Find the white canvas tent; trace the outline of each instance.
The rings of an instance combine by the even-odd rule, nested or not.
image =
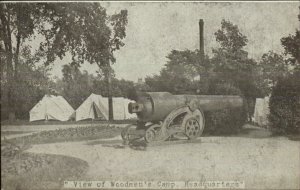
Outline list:
[[[89,119],[93,119],[108,120],[109,116],[108,111],[108,98],[97,95],[92,93],[78,108],[76,111],[76,121],[84,120]],[[133,114],[129,114],[128,111],[127,107],[129,102],[133,102],[131,100],[123,98],[124,97],[113,97],[113,111],[114,119],[117,120],[121,120],[134,118],[137,117]]]
[[[254,122],[258,124],[260,126],[264,126],[268,125],[268,116],[270,111],[269,110],[269,97],[264,97],[266,98],[257,98],[256,100],[254,114]]]
[[[105,110],[105,108],[103,104],[103,97],[99,95],[93,94],[92,94],[77,108],[76,113],[76,121],[88,119],[100,119],[107,120],[108,116],[108,110]]]
[[[54,120],[65,121],[69,120],[72,115],[74,112],[74,110],[70,105],[62,96],[46,95],[30,110],[30,121],[45,120]]]

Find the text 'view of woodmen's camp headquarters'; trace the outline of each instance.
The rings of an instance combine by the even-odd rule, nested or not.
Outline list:
[[[300,1],[223,1],[187,2],[101,1],[30,1],[26,2],[4,1],[0,3],[1,120],[1,190],[61,189],[300,189]]]

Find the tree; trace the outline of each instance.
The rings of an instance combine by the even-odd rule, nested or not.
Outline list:
[[[23,119],[28,119],[29,115],[29,111],[40,101],[45,94],[55,94],[54,86],[54,82],[49,79],[48,68],[44,66],[34,67],[30,66],[26,64],[19,64],[19,70],[18,77],[23,80],[18,80],[18,84],[15,84],[15,88],[18,89],[18,92],[14,91],[15,92],[14,96],[17,101],[16,108],[16,118]]]
[[[86,71],[80,71],[80,65],[76,63],[71,63],[73,64],[68,64],[64,65],[62,70],[63,74],[63,78],[56,81],[56,90],[65,97],[67,101],[71,104],[74,109],[78,108],[87,97],[92,93],[98,94],[107,97],[108,95],[107,82],[105,76],[99,71],[97,76],[90,74]],[[120,80],[112,76],[112,85],[111,92],[113,97],[122,97],[129,98],[131,91],[135,91],[135,87],[133,82],[122,79]]]
[[[8,110],[10,118],[12,121],[15,117],[15,99],[13,95],[16,89],[14,84],[18,83],[19,58],[22,44],[27,39],[33,36],[35,28],[40,24],[36,10],[38,6],[32,6],[27,3],[18,4],[12,3],[0,3],[0,43],[1,61],[3,61],[6,75],[5,76],[7,83],[7,99],[9,110]]]
[[[113,55],[113,52],[120,49],[125,44],[121,41],[126,37],[125,29],[127,22],[127,11],[123,10],[119,13],[110,16],[106,14],[106,10],[98,3],[16,3],[1,3],[0,7],[1,49],[2,54],[1,59],[5,61],[6,65],[7,78],[8,82],[8,97],[12,97],[9,101],[11,105],[10,112],[13,116],[15,111],[14,104],[14,100],[12,96],[13,90],[16,90],[13,81],[17,80],[17,74],[19,62],[19,52],[26,44],[26,39],[33,37],[37,34],[42,35],[46,40],[40,44],[39,51],[46,59],[45,64],[48,65],[53,62],[58,56],[61,60],[68,52],[72,55],[72,61],[82,64],[86,61],[92,64],[96,64],[108,74],[111,69],[110,64],[116,61]],[[16,40],[16,44],[13,48],[14,40]]]
[[[272,87],[274,87],[277,81],[287,75],[289,71],[288,70],[288,65],[285,61],[283,56],[276,53],[272,51],[268,51],[270,52],[263,54],[258,66],[259,66],[261,74],[261,82],[266,84],[266,90],[269,94],[271,91]]]
[[[19,91],[13,91],[13,94],[12,94],[17,102],[16,107],[17,108],[15,113],[17,118],[22,119],[28,119],[30,109],[46,94],[51,94],[55,93],[54,86],[54,82],[51,81],[48,74],[49,68],[42,65],[40,66],[35,66],[33,60],[29,58],[30,62],[25,62],[21,58],[19,62],[18,74],[17,72],[18,77],[23,80],[13,81],[15,87]],[[7,95],[8,88],[7,87],[7,81],[3,80],[5,81],[1,81],[1,102],[2,100],[1,109],[1,120],[8,118],[9,105],[7,104],[9,103]],[[24,57],[22,52],[20,57]]]
[[[216,74],[215,75],[221,83],[227,83],[239,89],[244,97],[246,98],[248,107],[248,117],[251,121],[251,114],[254,109],[253,103],[252,103],[257,96],[261,96],[261,91],[257,87],[255,82],[256,76],[256,62],[252,59],[248,59],[248,53],[244,49],[248,41],[247,37],[240,32],[238,26],[230,22],[231,21],[222,20],[221,24],[221,28],[215,33],[216,41],[220,43],[220,48],[213,49],[213,53],[214,55],[211,61],[213,65],[213,70]]]
[[[53,85],[49,80],[47,73],[48,69],[42,66],[37,68],[35,65],[44,56],[43,52],[38,51],[34,52],[29,45],[25,43],[26,41],[34,36],[34,28],[41,24],[35,11],[39,6],[32,7],[27,3],[22,4],[8,3],[7,4],[1,3],[0,6],[0,48],[1,70],[1,101],[3,102],[1,112],[2,119],[7,118],[14,119],[16,114],[20,118],[26,118],[29,111],[37,101],[41,98],[41,94],[45,94],[51,90]]]
[[[185,50],[181,51],[173,50],[167,55],[168,61],[165,65],[165,68],[161,69],[160,75],[156,75],[152,77],[147,77],[145,80],[146,84],[154,91],[166,91],[177,94],[188,93],[193,93],[191,94],[200,93],[206,93],[207,89],[207,85],[205,85],[207,81],[209,69],[210,69],[209,58],[205,56],[205,60],[201,64],[200,54],[199,50],[192,51],[190,50]]]
[[[174,50],[167,56],[168,60],[164,67],[159,74],[152,77],[147,77],[145,80],[146,84],[154,91],[167,91],[176,94],[204,94],[235,95],[253,96],[255,86],[250,79],[254,79],[252,70],[256,63],[247,57],[247,52],[242,49],[246,45],[247,41],[246,37],[240,33],[237,27],[231,23],[223,20],[221,29],[216,32],[216,39],[221,45],[220,49],[214,49],[214,56],[211,60],[207,55],[203,61],[201,61],[201,55],[199,50],[192,51],[188,50],[180,51]],[[215,111],[205,111],[206,124],[207,122],[206,132],[215,134],[224,133],[231,134],[237,132],[244,123],[247,115],[244,108],[232,108]]]
[[[281,42],[285,50],[285,55],[289,55],[288,64],[292,65],[293,73],[288,73],[278,79],[276,84],[272,90],[269,106],[270,108],[270,112],[269,119],[272,125],[272,129],[278,132],[292,133],[296,132],[300,133],[300,87],[299,83],[300,79],[300,32],[297,28],[295,35],[290,35],[281,39]],[[300,23],[300,13],[298,17]]]
[[[217,74],[220,77],[224,80],[230,83],[237,85],[238,80],[241,75],[248,73],[251,69],[253,65],[253,60],[248,60],[248,53],[243,49],[247,44],[248,40],[246,36],[240,33],[237,25],[235,25],[228,21],[222,20],[221,24],[221,28],[215,33],[216,41],[220,43],[220,48],[212,50],[214,55],[212,59],[214,70]]]
[[[127,23],[127,11],[123,10],[118,14],[108,16],[105,9],[98,3],[63,3],[57,4],[50,3],[46,4],[42,4],[43,9],[39,13],[44,14],[46,22],[52,26],[49,30],[47,25],[41,25],[39,31],[45,38],[45,42],[41,42],[41,49],[47,52],[47,63],[51,63],[58,57],[62,59],[67,52],[70,52],[73,60],[81,64],[87,61],[92,64],[95,63],[101,68],[106,67],[110,60],[113,64],[115,60],[113,52],[120,49],[125,44],[121,41],[126,36],[125,31],[125,27]]]
[[[123,79],[120,80],[114,77],[112,77],[112,81],[111,82],[112,86],[111,91],[113,97],[123,97],[128,98],[130,93],[130,91],[134,91],[135,89],[134,84],[132,81],[128,81]],[[93,81],[92,88],[94,93],[99,94],[105,97],[109,96],[108,95],[108,92],[106,86],[106,82],[105,78],[100,77],[96,77]]]
[[[87,61],[92,64],[95,63],[100,67],[98,68],[105,70],[108,86],[109,110],[109,116],[110,120],[113,119],[112,100],[110,91],[111,71],[110,63],[114,63],[115,59],[113,55],[113,52],[120,49],[125,44],[121,41],[126,37],[125,29],[127,22],[127,10],[123,10],[118,14],[110,16],[106,15],[106,10],[97,3],[89,4],[74,3],[74,4],[65,3],[58,6],[51,4],[45,4],[46,15],[51,18],[50,23],[52,26],[52,30],[46,30],[42,29],[42,33],[46,38],[46,42],[42,44],[42,48],[46,48],[48,52],[47,61],[49,62],[54,61],[56,56],[63,57],[68,50],[72,55],[72,59],[78,62],[83,63]]]
[[[68,64],[63,66],[62,73],[63,71],[63,76],[62,80],[57,80],[56,83],[57,83],[56,88],[58,92],[65,97],[72,107],[76,109],[76,108],[80,106],[83,101],[93,92],[92,86],[93,82],[94,79],[92,75],[88,74],[86,71],[82,72],[79,69],[79,65],[75,63],[71,64]]]
[[[285,50],[285,54],[288,55],[292,56],[292,58],[290,58],[290,62],[296,66],[299,70],[300,64],[300,32],[298,28],[295,33],[295,35],[290,35],[287,37],[283,37],[281,40],[281,42]],[[300,25],[300,13],[298,16],[299,23]],[[299,5],[299,9],[300,11],[300,7]]]
[[[285,53],[291,55],[293,58],[290,59],[291,62],[296,65],[297,64],[299,67],[300,63],[300,31],[298,30],[296,30],[295,35],[290,35],[281,39],[282,45],[283,45],[285,49]],[[297,63],[296,63],[296,59],[299,62]]]
[[[272,125],[272,129],[276,132],[282,132],[289,133],[300,132],[300,83],[299,85],[300,77],[300,72],[299,70],[294,73],[287,76],[278,80],[278,82],[273,89],[271,94],[269,106],[270,108],[270,112],[269,119]]]

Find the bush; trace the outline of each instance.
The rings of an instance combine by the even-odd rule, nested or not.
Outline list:
[[[242,94],[240,90],[231,84],[224,82],[223,83],[212,81],[216,83],[211,84],[209,88],[209,94],[218,95],[240,95]]]
[[[289,76],[278,81],[276,85],[273,89],[271,95],[269,105],[270,111],[269,120],[271,124],[271,129],[276,132],[283,133],[290,133],[299,132],[300,124],[300,71],[296,71],[293,75],[289,75]]]
[[[204,132],[205,134],[216,135],[226,135],[235,134],[239,132],[242,127],[245,123],[247,118],[247,113],[244,107],[240,108],[232,108],[215,111],[213,111],[205,112],[205,128]]]
[[[246,106],[245,107],[239,108],[230,108],[221,110],[213,111],[208,111],[204,113],[205,115],[205,125],[204,134],[217,135],[223,135],[236,134],[241,128],[245,123],[247,119],[247,115]],[[211,82],[209,90],[209,94],[214,95],[241,95],[242,94],[240,90],[231,84],[224,82],[217,81],[213,81]],[[246,105],[246,101],[244,98],[244,105]]]

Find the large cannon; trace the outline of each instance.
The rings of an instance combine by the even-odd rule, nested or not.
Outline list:
[[[220,110],[226,108],[242,107],[243,103],[243,99],[239,96],[209,95],[173,95],[167,92],[146,92],[138,95],[136,103],[131,103],[127,106],[130,113],[136,113],[138,117],[138,120],[136,124],[130,125],[124,128],[121,135],[125,143],[127,143],[133,140],[144,138],[146,142],[164,141],[178,134],[184,135],[189,139],[194,139],[200,136],[204,130],[205,124],[204,112],[209,111]]]

